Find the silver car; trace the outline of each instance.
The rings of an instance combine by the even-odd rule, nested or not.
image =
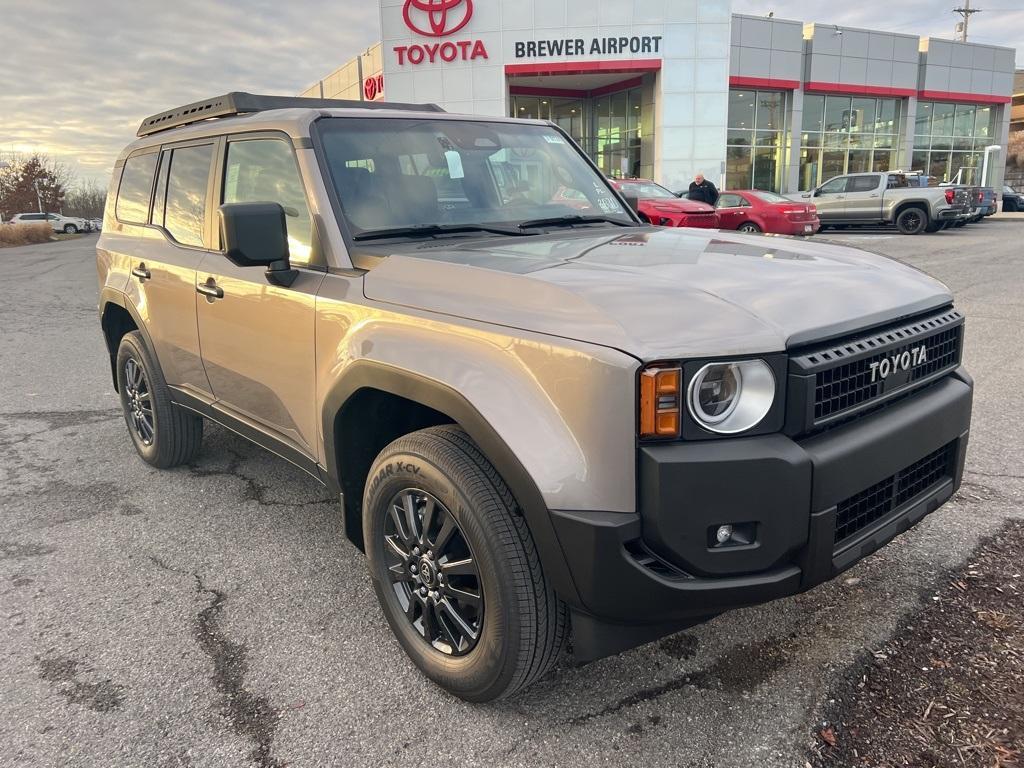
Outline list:
[[[856,249],[796,239],[645,225],[568,135],[553,123],[444,114],[437,107],[268,97],[232,93],[149,117],[117,161],[97,253],[101,325],[129,436],[143,461],[163,469],[192,461],[201,448],[204,421],[217,421],[296,465],[336,494],[347,535],[363,551],[382,611],[405,651],[426,676],[464,700],[485,701],[513,694],[546,674],[568,643],[580,661],[612,654],[737,608],[797,593],[834,577],[945,503],[962,481],[974,385],[961,366],[964,320],[947,288],[913,268]]]

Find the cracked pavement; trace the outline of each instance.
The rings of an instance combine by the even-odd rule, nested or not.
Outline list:
[[[339,511],[322,487],[289,464],[210,424],[196,464],[161,473],[137,460],[119,412],[95,311],[94,237],[0,251],[7,279],[0,286],[0,712],[0,763],[24,766],[235,766],[544,765],[803,766],[814,725],[827,708],[830,691],[864,650],[882,646],[905,617],[929,601],[948,570],[964,562],[978,541],[1021,512],[1024,489],[1024,363],[1020,354],[1024,312],[1024,263],[1019,256],[1021,222],[992,220],[932,236],[900,237],[885,233],[829,235],[834,239],[898,257],[948,282],[968,317],[966,359],[978,385],[967,476],[958,497],[914,529],[837,580],[800,596],[733,613],[645,647],[582,667],[565,660],[550,676],[512,701],[477,707],[452,699],[421,677],[401,652],[377,607],[361,554],[344,540]]]

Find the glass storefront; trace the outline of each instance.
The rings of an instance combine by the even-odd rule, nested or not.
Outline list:
[[[940,181],[957,181],[964,184],[976,184],[981,182],[981,172],[985,146],[994,143],[994,108],[987,105],[958,104],[938,102],[919,102],[917,107],[912,168],[935,177]]]
[[[902,100],[881,98],[814,95],[804,96],[801,138],[799,185],[801,191],[810,190],[832,177],[848,173],[889,170],[896,167],[901,130]]]
[[[642,127],[643,108],[641,87],[637,87],[611,94],[581,99],[534,96],[512,95],[512,117],[552,120],[569,133],[592,158],[606,176],[616,178],[650,175],[652,170],[641,165],[641,144],[654,138],[644,134]]]
[[[729,99],[726,174],[723,188],[736,189],[758,189],[777,192],[781,189],[786,148],[786,122],[788,93],[779,91],[731,90]]]

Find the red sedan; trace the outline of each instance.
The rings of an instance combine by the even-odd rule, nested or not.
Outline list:
[[[761,232],[794,235],[810,235],[819,232],[820,224],[815,205],[807,203],[796,202],[771,192],[752,190],[730,191],[721,192],[716,206],[721,229],[736,230],[743,232]]]
[[[719,228],[719,218],[713,207],[701,202],[678,198],[666,188],[652,181],[643,179],[623,179],[610,182],[625,196],[638,199],[638,212],[644,215],[652,224],[671,227]]]

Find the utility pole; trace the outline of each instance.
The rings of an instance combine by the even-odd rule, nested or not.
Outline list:
[[[954,8],[952,12],[962,15],[963,21],[956,24],[956,35],[955,39],[960,42],[967,42],[968,36],[968,22],[971,15],[982,11],[979,9],[972,9],[970,6],[970,0],[964,0],[963,6],[958,8]]]

